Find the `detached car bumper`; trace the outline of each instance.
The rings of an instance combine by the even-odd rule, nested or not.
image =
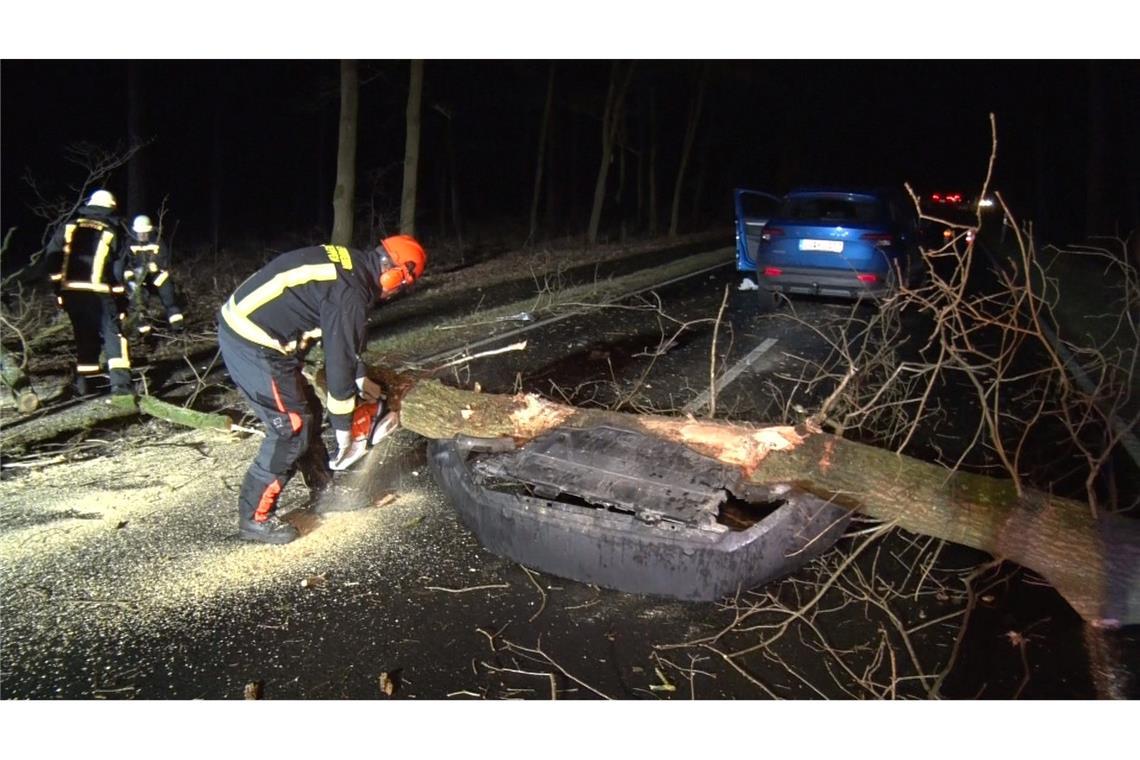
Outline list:
[[[618,590],[695,601],[714,601],[786,575],[832,546],[850,519],[847,511],[809,495],[791,491],[776,496],[764,489],[749,496],[777,504],[747,528],[717,518],[730,490],[738,495],[756,487],[740,483],[739,472],[681,446],[629,430],[602,427],[588,430],[557,430],[515,452],[473,453],[463,441],[435,441],[428,445],[429,466],[464,521],[488,551],[557,576]]]

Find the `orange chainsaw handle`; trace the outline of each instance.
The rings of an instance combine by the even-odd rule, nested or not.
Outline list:
[[[356,406],[353,415],[351,426],[352,440],[362,440],[368,438],[374,420],[378,411],[378,403],[363,403]]]

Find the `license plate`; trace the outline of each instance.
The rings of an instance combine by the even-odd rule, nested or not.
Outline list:
[[[843,241],[818,240],[814,239],[801,239],[799,242],[799,249],[803,251],[811,251],[842,252],[843,248]]]

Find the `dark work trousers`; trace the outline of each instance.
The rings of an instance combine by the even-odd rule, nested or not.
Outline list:
[[[157,294],[166,313],[167,318],[172,326],[177,326],[182,320],[181,309],[177,306],[173,281],[167,272],[163,271],[156,275],[152,273],[146,273],[143,282],[135,286],[144,288],[144,292],[137,295],[143,298],[147,292]],[[161,284],[155,284],[161,276]]]
[[[332,474],[328,467],[328,453],[320,434],[323,410],[312,388],[301,373],[301,360],[251,343],[236,335],[219,316],[218,342],[223,359],[231,378],[266,428],[266,436],[256,457],[248,469],[239,496],[239,515],[241,520],[263,522],[276,510],[278,496],[299,468],[309,489],[319,489],[331,482]]]
[[[127,342],[121,333],[118,308],[115,298],[109,295],[87,291],[63,290],[60,294],[62,304],[72,323],[75,338],[77,355],[76,372],[81,380],[100,373],[100,350],[106,356],[112,393],[131,393],[130,362]]]

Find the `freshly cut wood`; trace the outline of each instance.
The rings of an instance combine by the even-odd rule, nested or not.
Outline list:
[[[521,443],[560,426],[587,427],[602,424],[622,426],[687,445],[702,454],[740,468],[752,482],[798,489],[914,532],[965,545],[1017,563],[1040,574],[1092,625],[1111,628],[1140,623],[1140,529],[1136,521],[1109,514],[1094,518],[1087,504],[1032,490],[1018,494],[1011,481],[948,470],[940,466],[803,427],[756,426],[710,420],[620,413],[570,407],[531,394],[499,395],[458,390],[434,380],[386,377],[387,387],[401,413],[401,426],[425,437],[440,439],[456,436],[510,437]]]

